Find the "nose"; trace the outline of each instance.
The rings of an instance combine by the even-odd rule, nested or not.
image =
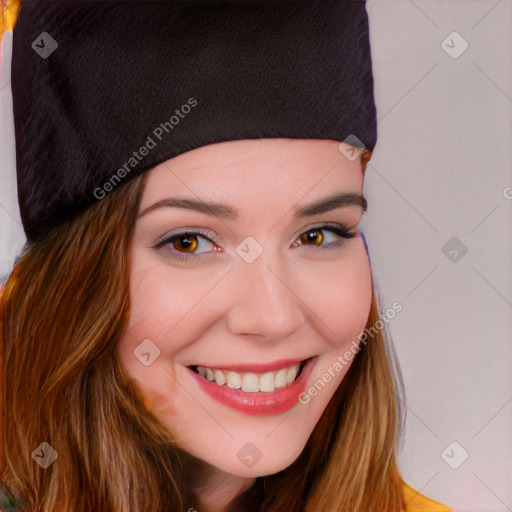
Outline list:
[[[245,334],[258,335],[263,339],[270,341],[275,341],[286,338],[299,330],[306,320],[304,297],[300,298],[300,292],[292,281],[291,272],[286,272],[285,268],[271,262],[264,254],[250,264],[240,261],[240,266],[234,270],[232,278],[235,282],[230,311],[227,316],[227,328],[235,335]]]

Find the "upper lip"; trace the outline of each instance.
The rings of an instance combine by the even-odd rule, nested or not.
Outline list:
[[[303,359],[285,359],[267,363],[255,363],[251,364],[237,363],[226,365],[222,364],[218,365],[201,364],[195,365],[191,365],[191,367],[203,366],[208,368],[228,371],[261,373],[271,371],[279,370],[302,362],[310,359],[310,357]]]

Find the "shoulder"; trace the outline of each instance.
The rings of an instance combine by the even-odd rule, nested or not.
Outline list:
[[[453,512],[453,509],[439,502],[433,500],[423,495],[403,481],[403,492],[406,504],[406,512]]]
[[[0,511],[13,512],[20,512],[16,505],[11,495],[4,484],[0,481]]]

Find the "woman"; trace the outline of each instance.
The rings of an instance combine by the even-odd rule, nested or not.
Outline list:
[[[2,293],[4,433],[2,480],[21,509],[53,511],[385,511],[449,509],[417,493],[402,480],[394,457],[400,417],[367,255],[357,226],[367,205],[362,193],[364,170],[375,144],[376,130],[365,5],[361,1],[275,4],[222,3],[69,5],[22,6],[14,34],[13,87],[20,207],[28,242]],[[83,67],[102,48],[94,69]],[[184,99],[179,108],[166,95]]]

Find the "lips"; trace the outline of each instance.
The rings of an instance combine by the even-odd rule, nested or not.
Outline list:
[[[279,370],[260,372],[244,372],[196,365],[188,367],[191,375],[198,383],[201,389],[217,401],[246,414],[274,414],[286,411],[296,404],[299,396],[304,390],[309,376],[319,356],[314,356],[302,361],[293,360],[291,365],[283,366],[279,361]],[[267,368],[271,365],[256,365],[260,368],[263,367]],[[272,366],[276,366],[276,362]]]

